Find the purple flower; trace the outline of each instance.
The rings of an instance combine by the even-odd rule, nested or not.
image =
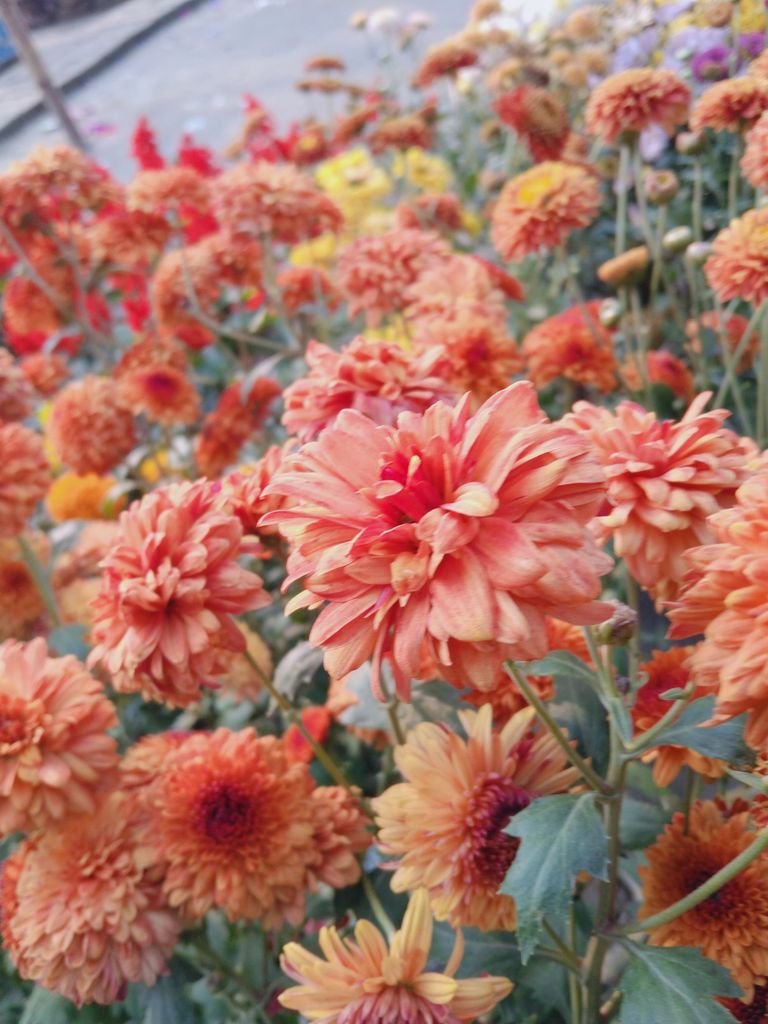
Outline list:
[[[694,77],[700,82],[720,80],[729,77],[731,62],[731,50],[724,46],[715,46],[693,55],[691,62],[691,66]]]
[[[743,57],[753,59],[761,54],[765,46],[765,34],[761,32],[752,32],[754,33],[740,34],[738,38],[738,44],[739,50]]]

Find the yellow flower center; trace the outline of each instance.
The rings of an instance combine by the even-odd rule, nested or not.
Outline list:
[[[531,178],[519,187],[517,194],[518,203],[527,207],[532,207],[540,204],[541,200],[553,190],[557,183],[556,175],[550,172],[544,172]]]

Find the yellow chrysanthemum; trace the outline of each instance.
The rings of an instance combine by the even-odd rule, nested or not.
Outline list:
[[[437,194],[449,191],[452,183],[451,171],[447,164],[441,157],[433,155],[418,147],[412,147],[397,155],[393,165],[393,173],[400,178],[404,178],[410,184],[422,192]]]
[[[337,249],[337,240],[334,234],[326,233],[306,242],[301,243],[293,247],[290,252],[290,263],[297,267],[308,267],[327,270],[334,266]]]
[[[108,495],[116,482],[114,477],[92,473],[81,475],[66,471],[53,481],[46,497],[46,506],[51,517],[57,522],[75,519],[113,519],[125,501],[110,501]]]
[[[356,147],[332,159],[326,160],[319,165],[315,173],[315,181],[341,208],[347,220],[353,222],[368,211],[370,207],[378,202],[392,191],[392,183],[386,172],[375,163],[367,151],[360,147]]]

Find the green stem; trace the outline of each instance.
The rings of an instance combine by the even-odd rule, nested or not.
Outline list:
[[[701,241],[703,237],[703,175],[701,158],[696,156],[693,163],[693,183],[692,206],[692,224],[694,240]]]
[[[208,968],[232,981],[247,995],[251,998],[257,998],[260,994],[254,985],[250,983],[246,977],[232,967],[227,961],[214,951],[202,937],[196,936],[185,937],[185,944],[193,948],[203,959],[208,961]]]
[[[19,535],[17,540],[22,560],[29,572],[35,584],[53,626],[58,628],[61,624],[61,618],[56,597],[47,574],[32,547],[24,536]]]
[[[731,160],[728,183],[728,218],[729,222],[736,218],[738,207],[738,194],[740,175],[740,169],[739,164],[741,153],[740,137],[737,132],[735,136],[734,148]]]
[[[619,166],[617,177],[617,210],[615,236],[615,255],[619,257],[626,249],[629,173],[631,162],[631,148],[628,143],[624,142],[620,145]]]
[[[643,920],[635,922],[612,932],[612,936],[626,936],[648,932],[660,928],[693,909],[718,891],[760,856],[768,847],[768,827],[761,832],[749,846],[703,883],[687,895],[662,911]]]
[[[383,679],[381,679],[380,684],[386,703],[387,713],[397,745],[403,745],[406,741],[406,737],[398,716],[398,709],[400,702],[396,695],[391,695]]]
[[[634,738],[632,742],[625,749],[625,755],[629,760],[638,756],[654,745],[657,738],[663,731],[678,720],[689,703],[695,691],[695,687],[691,686],[686,692],[686,696],[674,701],[660,720],[647,730]]]
[[[368,875],[362,873],[362,882],[366,897],[378,923],[386,935],[389,942],[394,938],[396,931],[395,926],[383,905]]]
[[[581,964],[579,959],[572,948],[563,940],[557,932],[545,918],[542,923],[545,932],[559,951],[564,961],[568,963],[573,971],[578,975],[581,969]]]
[[[757,427],[756,437],[758,445],[762,450],[768,438],[768,316],[762,316],[760,323],[760,351],[758,381],[758,394]]]
[[[534,690],[529,684],[514,662],[508,661],[505,665],[506,670],[517,684],[529,703],[535,710],[538,716],[571,762],[591,788],[602,794],[610,794],[611,790],[588,763],[575,749],[572,744],[551,716],[546,707]]]

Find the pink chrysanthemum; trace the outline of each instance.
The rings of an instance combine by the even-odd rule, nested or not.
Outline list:
[[[489,267],[475,257],[465,254],[456,254],[434,267],[426,269],[408,291],[408,306],[406,312],[409,322],[415,322],[420,325],[434,316],[442,321],[470,314],[494,321],[504,330],[507,324],[506,298],[500,286],[494,281]]]
[[[97,791],[107,783],[117,764],[116,741],[106,732],[118,723],[114,708],[103,692],[101,684],[73,657],[49,658],[46,642],[39,637],[28,644],[9,641],[0,646],[0,836],[15,831],[29,831],[72,813],[95,813]]]
[[[408,700],[411,679],[419,677],[426,655],[455,683],[483,689],[492,686],[503,658],[537,658],[547,651],[545,615],[586,624],[606,618],[606,606],[597,602],[600,575],[609,569],[612,561],[595,547],[586,528],[604,495],[604,479],[584,437],[545,418],[531,385],[519,382],[494,396],[472,417],[466,398],[454,409],[438,402],[423,414],[402,413],[396,427],[378,426],[358,412],[347,409],[319,439],[304,446],[266,491],[289,496],[292,507],[265,516],[264,523],[278,523],[293,545],[286,586],[302,578],[306,589],[289,603],[289,610],[328,603],[313,626],[311,642],[326,649],[326,666],[333,677],[341,677],[372,657],[376,690],[383,657],[391,658],[399,693]]]
[[[491,234],[493,245],[505,260],[518,261],[544,247],[551,248],[559,245],[575,230],[589,225],[598,212],[601,200],[598,179],[592,174],[580,167],[554,161],[546,161],[538,164],[509,181],[501,192],[491,215]]]
[[[378,424],[393,424],[401,411],[424,411],[438,399],[452,400],[454,395],[445,379],[448,368],[445,355],[435,347],[428,353],[415,356],[393,342],[372,340],[360,335],[338,352],[315,341],[310,341],[305,356],[310,373],[292,384],[284,393],[285,410],[282,421],[287,430],[302,442],[311,440],[334,421],[343,409],[356,409]]]
[[[690,89],[673,71],[663,68],[632,68],[612,75],[602,81],[592,92],[586,108],[586,125],[589,133],[611,143],[625,133],[639,133],[652,125],[659,125],[669,133],[678,125],[684,123],[688,115],[691,97]]]
[[[0,423],[0,537],[14,536],[21,533],[28,519],[47,492],[51,479],[51,474],[40,437],[31,430],[17,423]]]
[[[352,317],[364,311],[370,326],[375,327],[386,316],[402,311],[408,303],[408,290],[425,270],[449,259],[450,250],[446,243],[434,234],[417,230],[394,229],[376,237],[359,237],[340,254],[338,265],[338,282],[349,303],[349,312]]]
[[[748,211],[739,218],[735,219],[717,235],[713,243],[711,255],[704,268],[708,282],[721,302],[725,303],[738,297],[757,306],[768,297],[768,207]]]
[[[34,392],[20,365],[6,349],[0,349],[0,421],[20,421],[29,416],[32,411],[34,403]]]
[[[101,565],[104,571],[101,591],[94,604],[93,638],[96,645],[90,656],[90,664],[101,664],[110,675],[115,688],[122,692],[142,691],[146,697],[182,707],[200,698],[200,687],[213,680],[217,665],[216,648],[243,651],[246,642],[230,616],[261,607],[270,602],[259,577],[237,564],[243,528],[224,497],[205,481],[172,485],[152,492],[120,515],[120,533]]]
[[[746,179],[755,189],[768,190],[768,110],[760,116],[746,136],[746,144],[744,154],[740,162],[741,171]]]
[[[112,378],[87,375],[63,388],[55,398],[47,430],[50,441],[61,460],[80,476],[90,473],[104,474],[117,466],[134,447],[136,438],[132,414],[121,401],[117,384]]]
[[[747,476],[749,459],[755,454],[754,444],[721,426],[729,414],[724,410],[703,411],[711,395],[705,392],[693,402],[680,422],[656,419],[655,414],[632,402],[621,402],[614,412],[579,401],[564,421],[571,427],[587,432],[608,478],[607,507],[594,525],[601,540],[613,539],[616,554],[624,558],[633,577],[657,598],[673,597],[685,573],[685,550],[713,539],[707,517],[734,502],[736,490]]]
[[[768,82],[755,76],[748,75],[736,78],[729,78],[711,85],[698,99],[693,108],[690,119],[690,126],[693,131],[700,131],[707,127],[720,131],[739,132],[752,127],[768,108]]]

